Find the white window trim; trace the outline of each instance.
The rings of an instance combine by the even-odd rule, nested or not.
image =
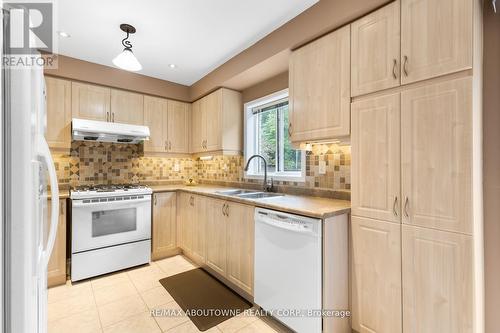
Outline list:
[[[247,141],[249,136],[252,136],[252,140],[255,134],[253,131],[249,131],[250,127],[254,128],[248,119],[252,116],[252,108],[285,98],[289,96],[288,89],[285,89],[244,104],[244,159],[245,165],[250,156],[254,153],[249,151]],[[282,181],[305,182],[305,174],[306,152],[302,150],[301,159],[302,172],[289,172],[288,174],[284,172],[276,173],[267,173],[268,179],[272,178],[273,180]],[[264,174],[257,174],[247,173],[245,170],[244,175],[244,179],[264,179]]]

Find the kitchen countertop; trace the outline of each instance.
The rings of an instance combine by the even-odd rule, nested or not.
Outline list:
[[[162,192],[177,191],[181,191],[209,196],[219,199],[247,204],[270,209],[317,218],[325,219],[333,216],[345,214],[350,212],[350,201],[326,198],[305,196],[291,195],[286,194],[282,196],[267,198],[256,199],[240,198],[235,196],[223,195],[215,192],[220,191],[235,189],[234,187],[230,187],[203,185],[190,186],[182,185],[152,185],[151,187],[155,193]]]

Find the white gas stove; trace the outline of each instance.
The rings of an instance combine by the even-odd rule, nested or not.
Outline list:
[[[86,186],[77,187],[71,190],[70,197],[72,201],[71,242],[71,280],[75,281],[147,263],[150,261],[151,246],[151,204],[152,188],[140,185],[128,185],[108,185]]]
[[[152,194],[152,189],[146,186],[135,184],[121,184],[119,185],[98,185],[80,186],[76,187],[71,190],[71,199],[80,199],[97,198],[115,196]]]

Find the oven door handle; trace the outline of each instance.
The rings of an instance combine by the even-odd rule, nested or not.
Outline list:
[[[120,206],[130,206],[130,204],[137,204],[142,203],[151,202],[151,198],[143,198],[145,199],[140,199],[111,201],[95,202],[83,203],[83,200],[73,200],[72,202],[72,206],[73,208],[82,207],[96,207],[103,206],[107,207],[112,208]]]

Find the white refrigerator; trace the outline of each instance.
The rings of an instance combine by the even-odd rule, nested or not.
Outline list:
[[[1,126],[2,188],[1,197],[2,228],[1,233],[2,249],[2,309],[2,331],[21,333],[47,332],[47,266],[54,243],[57,230],[59,200],[51,200],[51,207],[47,207],[48,183],[53,198],[58,198],[58,187],[55,168],[44,134],[46,126],[45,97],[45,87],[42,67],[36,66],[28,67],[24,66],[17,68],[2,68],[2,105]],[[2,37],[2,56],[8,52],[8,12],[3,8]],[[50,222],[48,218],[48,210],[52,211]]]

